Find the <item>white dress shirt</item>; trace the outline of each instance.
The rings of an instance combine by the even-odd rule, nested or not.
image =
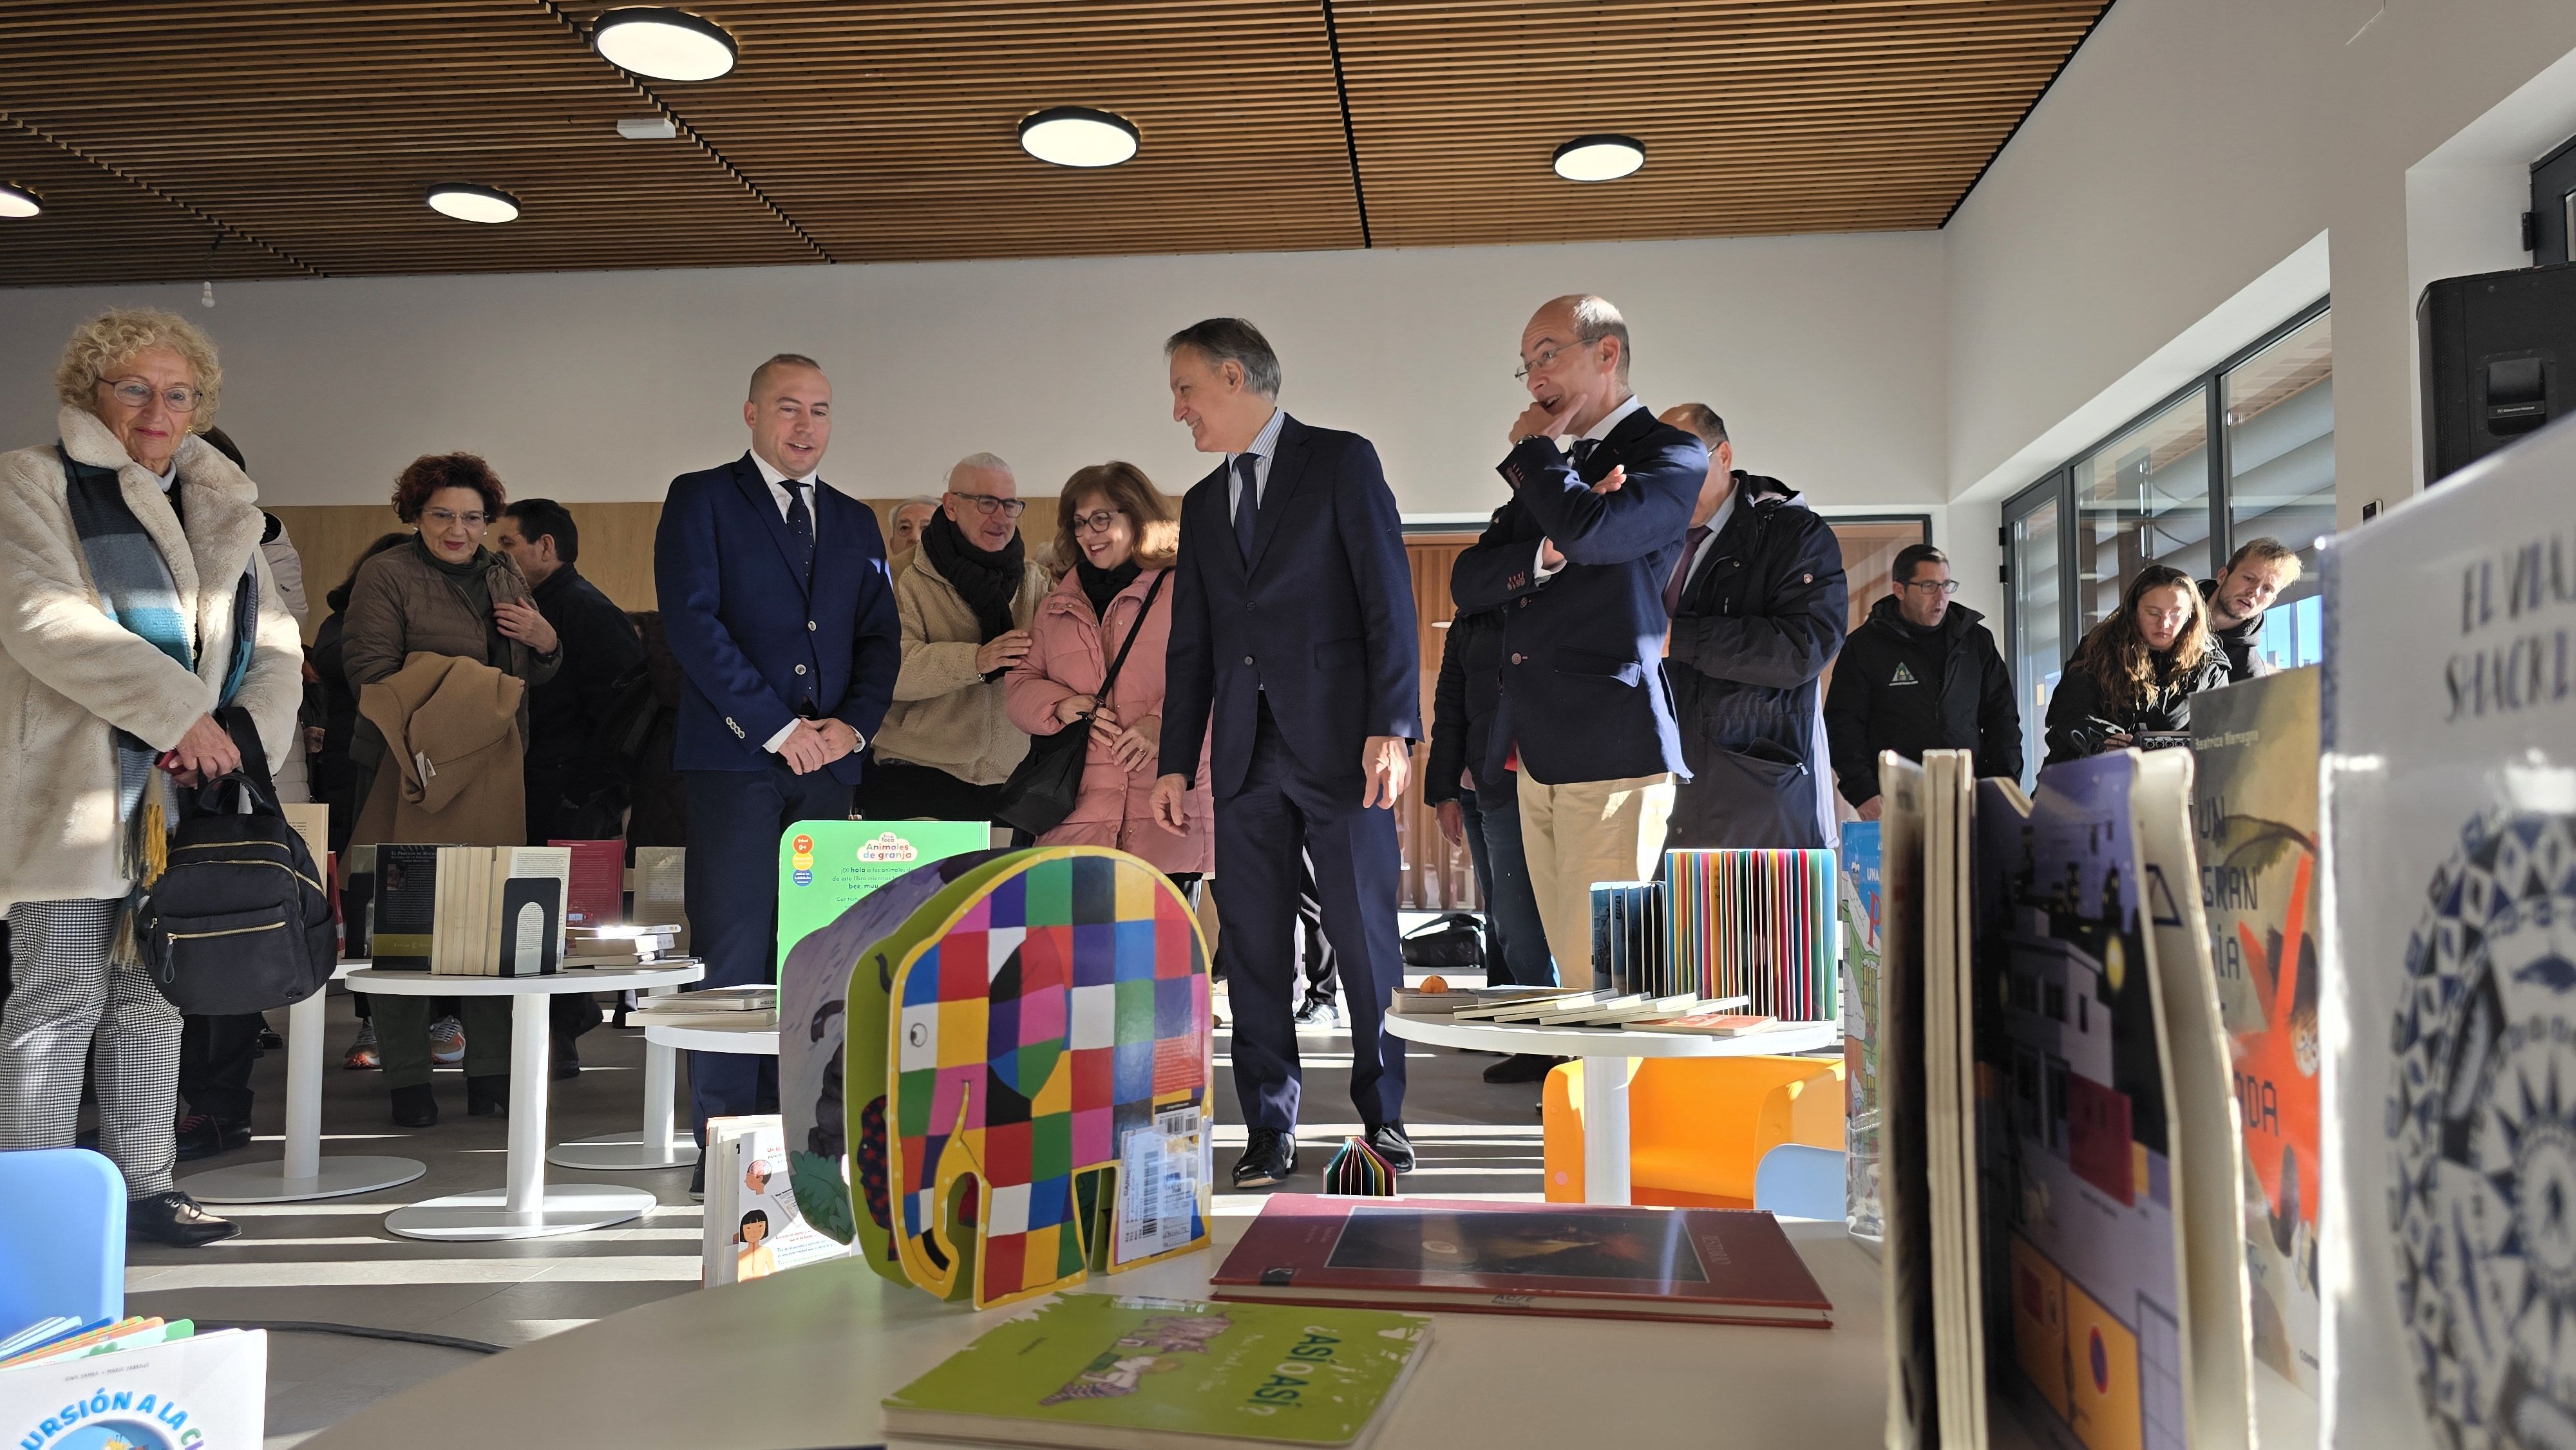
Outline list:
[[[754,451],[752,457],[778,508],[783,522],[787,520],[794,495],[786,486],[789,476],[773,466]],[[819,497],[821,486],[816,475],[811,473],[795,481],[805,485],[807,510],[815,538],[819,544]],[[765,742],[764,749],[775,754],[802,721],[792,721]],[[859,747],[864,747],[866,738],[862,735]]]
[[[1628,415],[1643,409],[1642,401],[1632,394],[1581,435],[1581,440],[1598,441],[1604,439]],[[1537,551],[1534,578],[1545,581],[1561,570],[1562,564],[1550,568],[1543,560],[1548,544],[1543,540]],[[1560,440],[1560,447],[1568,446]]]
[[[1254,480],[1255,488],[1254,502],[1257,510],[1266,495],[1266,485],[1271,473],[1286,415],[1283,410],[1275,408],[1267,422],[1242,452],[1255,458]],[[1242,481],[1235,462],[1242,454],[1228,453],[1226,461],[1228,484],[1228,520],[1232,520],[1240,506]]]

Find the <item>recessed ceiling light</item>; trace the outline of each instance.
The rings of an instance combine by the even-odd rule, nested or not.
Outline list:
[[[516,219],[520,213],[519,202],[507,193],[491,187],[462,183],[445,183],[429,187],[426,199],[429,206],[447,216],[464,221],[491,224],[505,223]]]
[[[677,134],[675,122],[668,115],[638,118],[621,118],[614,125],[620,137],[632,140],[674,140]]]
[[[1122,118],[1101,110],[1079,107],[1056,107],[1033,114],[1020,123],[1019,138],[1024,150],[1037,159],[1067,167],[1096,168],[1116,165],[1134,157],[1139,147],[1138,129]]]
[[[26,187],[13,182],[0,184],[0,218],[20,219],[36,216],[42,209],[41,199],[37,193]]]
[[[717,24],[678,8],[634,5],[603,11],[594,26],[593,41],[600,53],[613,64],[634,73],[656,79],[687,82],[715,79],[735,68],[739,50],[731,35]]]
[[[1642,142],[1626,136],[1599,134],[1578,137],[1559,147],[1553,155],[1553,168],[1556,174],[1567,180],[1587,183],[1614,180],[1631,174],[1641,168],[1645,160],[1645,148]]]

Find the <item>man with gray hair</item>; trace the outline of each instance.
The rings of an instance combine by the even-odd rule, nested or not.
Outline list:
[[[942,508],[942,499],[924,495],[907,499],[893,509],[887,547],[890,559],[916,546],[931,517]]]
[[[1028,738],[1007,719],[1001,678],[1029,652],[1029,619],[1051,585],[1043,566],[1027,558],[1018,522],[1025,509],[1009,464],[991,452],[975,452],[949,469],[942,498],[922,529],[918,546],[895,560],[894,591],[902,634],[902,667],[859,794],[860,814],[871,819],[991,820],[999,807],[1002,787],[1028,751]]]
[[[1240,318],[1215,318],[1184,330],[1166,342],[1174,420],[1189,427],[1198,450],[1227,457],[1182,500],[1154,815],[1168,829],[1182,832],[1189,786],[1210,736],[1217,872],[1233,1010],[1233,1068],[1248,1145],[1232,1176],[1237,1188],[1274,1186],[1294,1173],[1301,1081],[1294,1015],[1298,975],[1292,944],[1302,850],[1313,865],[1324,930],[1340,971],[1353,1050],[1349,1086],[1367,1142],[1402,1173],[1415,1163],[1401,1120],[1405,1075],[1402,1041],[1382,1033],[1382,1018],[1402,970],[1396,915],[1400,862],[1393,810],[1406,789],[1412,744],[1420,739],[1417,621],[1400,520],[1373,446],[1358,435],[1308,426],[1278,408],[1279,360],[1258,329]]]

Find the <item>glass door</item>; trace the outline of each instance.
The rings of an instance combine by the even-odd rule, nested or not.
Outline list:
[[[2024,741],[2024,784],[2031,783],[2044,752],[2043,727],[2048,701],[2063,671],[2067,652],[2069,591],[2065,588],[2067,531],[2063,527],[2064,474],[2060,472],[2005,504],[2004,517],[2010,659]]]

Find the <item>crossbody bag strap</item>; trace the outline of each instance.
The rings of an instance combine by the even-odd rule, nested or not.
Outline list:
[[[1105,701],[1109,695],[1128,655],[1134,646],[1159,593],[1170,576],[1170,570],[1166,569],[1159,573],[1146,594],[1139,616],[1110,667],[1095,698]]]

